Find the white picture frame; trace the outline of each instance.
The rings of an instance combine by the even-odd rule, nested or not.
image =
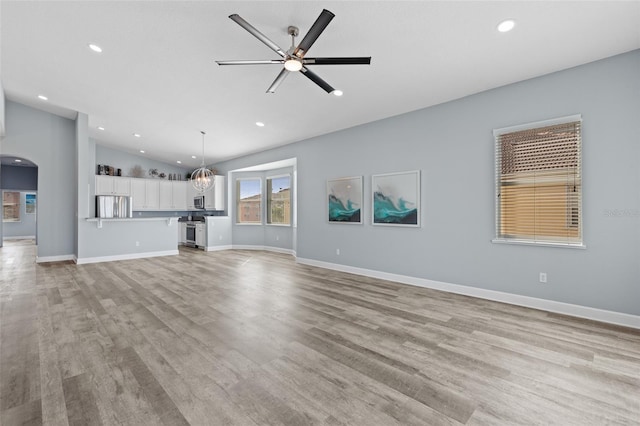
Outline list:
[[[372,188],[371,189],[372,225],[380,226],[421,227],[421,207],[420,194],[421,190],[420,179],[420,170],[372,175]]]
[[[327,180],[327,192],[326,196],[327,208],[327,219],[330,224],[363,224],[363,176],[355,176],[351,177],[345,177]]]

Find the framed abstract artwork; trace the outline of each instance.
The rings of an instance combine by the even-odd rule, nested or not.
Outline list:
[[[36,212],[36,206],[37,198],[36,194],[28,193],[25,198],[25,206],[26,214],[35,214]]]
[[[363,186],[363,176],[347,177],[327,180],[327,187],[328,219],[329,223],[356,224],[362,224]]]
[[[372,175],[372,225],[420,227],[420,170],[403,172],[374,175]]]

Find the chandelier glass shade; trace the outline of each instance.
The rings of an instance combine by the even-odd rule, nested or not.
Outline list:
[[[205,132],[201,130],[202,138],[202,162],[200,168],[196,169],[191,175],[191,181],[192,185],[196,191],[202,193],[210,189],[214,184],[214,173],[205,166],[204,151],[204,140]]]

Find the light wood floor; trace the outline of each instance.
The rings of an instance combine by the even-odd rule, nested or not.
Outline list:
[[[52,425],[296,425],[317,424],[340,425],[571,425],[640,424],[640,332],[518,307],[299,265],[290,256],[250,251],[205,252],[183,248],[178,256],[77,266],[71,263],[34,264],[34,247],[16,246],[0,248],[0,422],[2,426],[47,424]]]

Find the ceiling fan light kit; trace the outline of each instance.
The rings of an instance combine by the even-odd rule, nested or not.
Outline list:
[[[337,96],[342,96],[342,91],[335,89],[316,74],[307,68],[308,65],[369,65],[372,57],[328,57],[306,58],[305,55],[335,16],[332,12],[324,9],[299,44],[295,46],[295,38],[299,33],[299,29],[294,26],[289,26],[287,32],[291,37],[291,46],[289,50],[285,51],[237,14],[233,14],[228,17],[239,25],[279,55],[282,59],[270,60],[235,60],[215,61],[220,65],[247,65],[282,64],[283,68],[269,87],[266,93],[274,93],[289,73],[300,72],[309,79],[328,93]]]

